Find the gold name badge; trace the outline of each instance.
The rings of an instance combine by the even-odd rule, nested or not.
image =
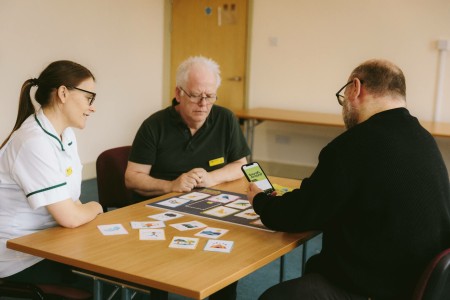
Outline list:
[[[73,171],[71,167],[68,167],[66,170],[66,177],[70,177],[68,176],[72,175]]]
[[[224,162],[224,157],[219,157],[221,158],[217,158],[209,161],[209,166],[212,167],[217,165],[225,163]]]

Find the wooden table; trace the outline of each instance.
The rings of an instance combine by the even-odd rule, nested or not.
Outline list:
[[[331,127],[346,128],[340,114],[335,114],[311,112],[279,109],[267,108],[256,108],[234,111],[235,115],[244,122],[244,129],[246,138],[249,146],[253,153],[254,133],[255,127],[264,121],[269,121],[289,123],[297,124],[312,125]],[[449,138],[450,136],[450,123],[424,121],[420,121],[423,127],[427,129],[433,136]],[[250,155],[250,160],[253,158]]]
[[[26,236],[7,241],[8,248],[60,262],[96,274],[100,274],[128,284],[170,292],[197,299],[202,299],[282,256],[318,234],[317,232],[309,232],[293,234],[260,230],[200,217],[187,215],[181,218],[166,222],[166,225],[183,221],[198,220],[212,227],[226,228],[230,231],[220,239],[231,240],[235,243],[231,253],[221,253],[202,251],[207,239],[201,238],[196,250],[188,250],[168,248],[169,243],[174,235],[191,236],[196,232],[181,232],[170,226],[165,227],[166,241],[139,241],[138,230],[131,229],[130,221],[148,221],[148,216],[165,210],[145,206],[147,201],[108,212],[99,216],[93,221],[78,228],[72,229],[57,227]],[[105,236],[97,229],[97,225],[121,223],[130,233],[126,235]],[[245,179],[213,187],[222,190],[244,193],[248,185]],[[271,177],[272,182],[283,186],[299,187],[299,180]],[[166,195],[152,200],[157,201],[168,196]]]

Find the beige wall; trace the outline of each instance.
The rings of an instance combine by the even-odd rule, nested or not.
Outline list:
[[[384,58],[394,61],[403,69],[407,80],[407,97],[408,107],[413,114],[424,120],[431,120],[433,115],[439,56],[436,44],[437,39],[450,39],[450,1],[446,0],[388,0],[368,1],[350,0],[346,1],[326,0],[321,1],[289,0],[278,1],[276,6],[272,0],[255,0],[251,38],[249,100],[249,107],[261,106],[278,108],[335,113],[341,113],[334,94],[346,81],[353,68],[361,62],[371,58]],[[302,165],[316,165],[319,150],[341,131],[334,129],[326,129],[319,127],[289,125],[266,122],[257,127],[254,159]],[[450,52],[445,52],[447,63],[445,69],[444,96],[439,118],[450,123]],[[440,147],[450,167],[450,149],[445,140],[438,140]]]
[[[163,38],[164,0],[76,0],[0,0],[0,90],[2,90],[0,120],[0,140],[4,139],[12,128],[16,117],[20,87],[26,79],[37,76],[51,61],[62,59],[73,60],[88,67],[97,78],[97,96],[95,104],[97,112],[90,117],[86,128],[81,131],[77,130],[80,156],[85,166],[84,177],[92,177],[93,165],[98,155],[107,148],[130,144],[138,127],[145,117],[161,108],[163,84],[162,80],[163,66]]]
[[[252,0],[253,11],[250,37],[248,101],[249,107],[262,106],[336,113],[341,112],[333,94],[345,83],[353,67],[368,58],[381,57],[395,61],[404,71],[407,78],[409,109],[418,117],[428,120],[432,118],[437,75],[438,55],[435,44],[437,39],[450,39],[450,0],[387,0],[371,1],[351,0],[343,1],[329,0],[317,1],[295,0]],[[24,80],[36,76],[49,62],[59,59],[72,59],[90,68],[97,77],[97,112],[91,117],[85,130],[77,132],[81,159],[87,167],[88,178],[92,173],[93,163],[100,152],[108,148],[131,143],[138,126],[146,116],[161,108],[167,94],[167,57],[169,49],[167,43],[167,0],[0,0],[0,89],[2,93],[0,119],[0,139],[4,139],[14,124],[20,87]],[[279,124],[267,122],[257,128],[255,159],[282,162],[301,165],[315,165],[320,148],[341,132],[335,129]],[[440,118],[450,123],[450,57],[446,52],[447,64],[445,69],[444,98]],[[449,142],[440,139],[441,149],[449,162]]]

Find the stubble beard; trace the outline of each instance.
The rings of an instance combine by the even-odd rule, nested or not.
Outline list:
[[[349,129],[353,127],[358,124],[358,117],[359,119],[358,113],[351,105],[348,101],[345,101],[342,113],[344,122],[346,129]]]

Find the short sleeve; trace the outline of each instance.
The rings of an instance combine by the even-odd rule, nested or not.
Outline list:
[[[139,129],[136,134],[135,138],[133,142],[129,160],[136,163],[148,165],[152,165],[155,163],[157,150],[157,142],[156,144],[157,137],[154,135],[157,134],[158,130],[152,130],[153,127],[158,126],[157,122],[152,122],[152,118],[147,118],[141,125]]]
[[[55,149],[46,137],[37,137],[28,140],[21,144],[15,160],[11,175],[24,192],[31,207],[34,209],[64,200],[71,198],[67,183],[65,174],[62,169],[58,154]]]

